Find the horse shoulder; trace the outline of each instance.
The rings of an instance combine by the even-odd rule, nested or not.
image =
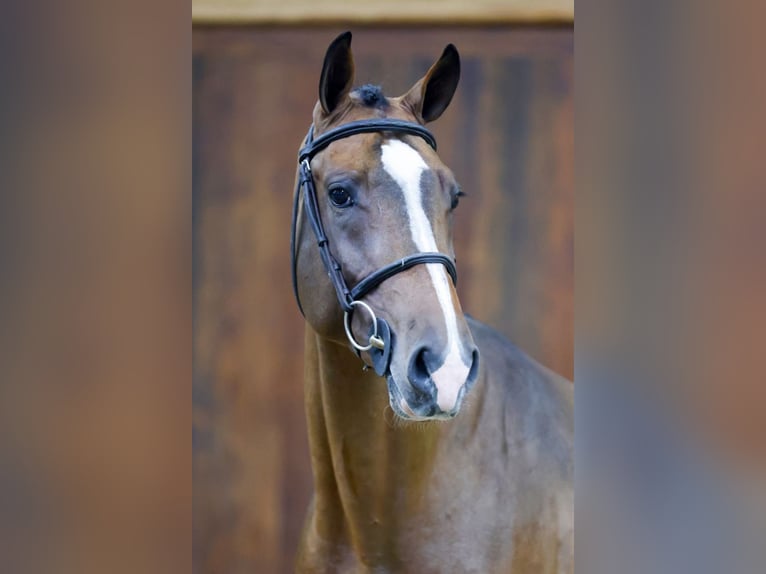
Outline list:
[[[513,551],[510,572],[571,572],[573,568],[573,472],[574,403],[572,383],[537,362],[495,330],[471,318],[469,324],[480,351],[482,370],[481,425],[486,428],[484,435],[490,437],[492,455],[500,459],[498,467],[504,472],[509,511],[513,515],[511,534]]]

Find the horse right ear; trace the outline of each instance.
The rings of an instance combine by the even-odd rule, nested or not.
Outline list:
[[[429,70],[426,75],[413,86],[403,97],[405,103],[422,123],[427,123],[438,119],[448,106],[456,90],[460,77],[460,59],[457,49],[453,44],[449,44],[444,50],[440,58]]]
[[[338,36],[330,45],[326,53],[319,85],[319,98],[324,114],[330,114],[350,91],[353,84],[354,72],[354,63],[350,47],[352,35],[349,30]]]

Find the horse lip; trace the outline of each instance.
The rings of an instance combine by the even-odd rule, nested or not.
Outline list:
[[[407,402],[394,379],[392,375],[389,374],[387,378],[391,406],[395,413],[401,418],[407,420],[426,420],[414,413]]]
[[[418,416],[412,411],[412,410],[407,403],[407,402],[402,396],[400,399],[400,406],[403,411],[408,415],[414,418]]]
[[[430,416],[421,416],[414,412],[398,387],[393,377],[389,374],[387,381],[389,388],[389,400],[393,411],[401,418],[405,420],[416,421],[443,421],[453,419],[457,413],[451,414],[446,413]]]

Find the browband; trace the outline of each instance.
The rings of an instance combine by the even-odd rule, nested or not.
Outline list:
[[[429,130],[418,124],[401,120],[389,119],[380,119],[376,120],[362,120],[346,124],[330,130],[313,140],[313,124],[310,128],[306,143],[299,153],[299,162],[310,160],[320,151],[335,141],[358,134],[391,131],[419,136],[423,139],[435,150],[437,149],[436,140]]]

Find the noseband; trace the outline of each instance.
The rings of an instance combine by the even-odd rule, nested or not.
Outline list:
[[[310,164],[315,155],[337,140],[363,133],[390,132],[422,137],[435,151],[437,146],[433,135],[424,127],[415,123],[390,119],[364,120],[349,123],[333,129],[314,139],[312,124],[305,140],[305,144],[299,153],[299,175],[293,203],[291,235],[292,273],[293,290],[300,310],[304,315],[297,288],[297,272],[296,233],[301,187],[303,192],[304,210],[315,235],[321,258],[336,292],[339,303],[344,312],[344,324],[349,341],[357,352],[366,351],[370,353],[375,371],[380,377],[388,372],[392,342],[392,333],[385,320],[377,317],[371,307],[361,299],[383,282],[397,274],[419,264],[438,263],[444,265],[456,285],[457,271],[453,260],[449,256],[436,252],[415,253],[382,267],[361,280],[351,289],[347,284],[340,265],[331,252],[320,216],[317,195]],[[350,327],[350,317],[357,306],[363,308],[370,316],[372,321],[368,344],[363,346],[355,340]]]

